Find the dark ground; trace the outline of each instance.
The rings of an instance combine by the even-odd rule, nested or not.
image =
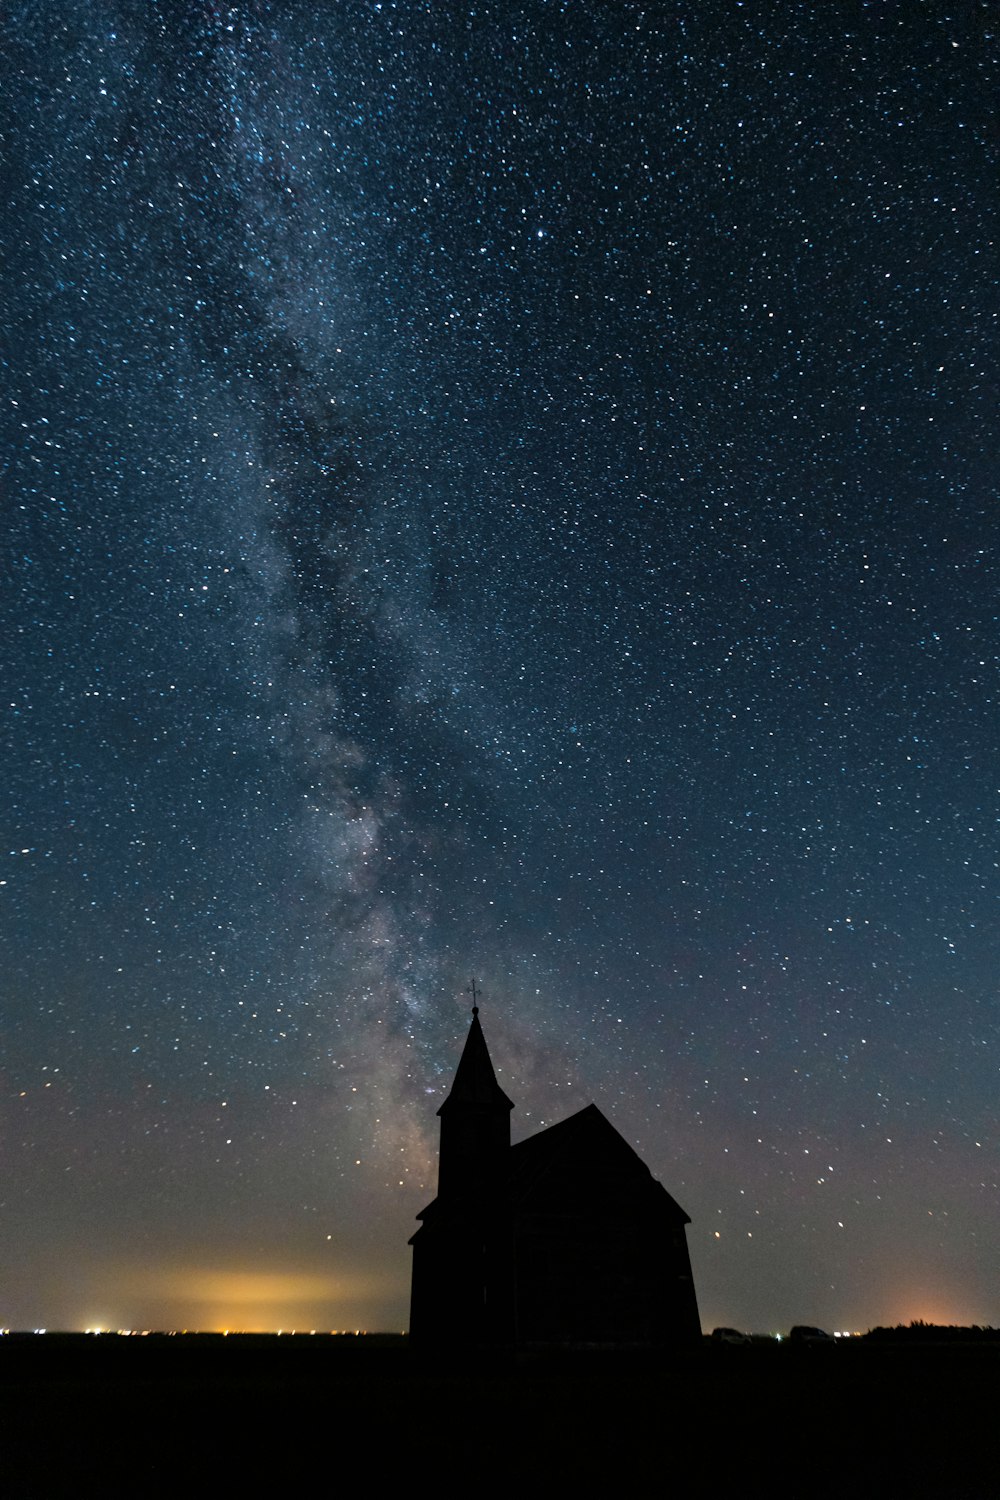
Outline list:
[[[0,1340],[0,1491],[6,1498],[104,1495],[301,1494],[398,1486],[421,1492],[549,1493],[728,1495],[940,1496],[948,1500],[993,1500],[1000,1495],[998,1452],[1000,1346],[882,1347],[859,1341],[828,1347],[702,1347],[686,1359],[594,1351],[509,1357],[493,1364],[468,1356],[450,1361],[421,1360],[401,1338],[312,1336],[164,1336],[8,1335]]]

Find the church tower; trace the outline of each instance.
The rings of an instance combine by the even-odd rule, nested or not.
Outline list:
[[[438,1194],[442,1200],[474,1199],[493,1192],[508,1167],[510,1143],[510,1114],[514,1106],[498,1084],[479,1018],[478,1006],[473,1006],[471,1025],[450,1093],[438,1111],[441,1120]]]
[[[438,1196],[418,1217],[423,1225],[412,1238],[413,1262],[410,1333],[415,1342],[451,1346],[509,1342],[511,1337],[510,1232],[507,1206],[510,1157],[510,1114],[514,1106],[498,1084],[479,1018],[478,1006],[474,1005],[471,1025],[450,1092],[437,1113],[441,1117]]]

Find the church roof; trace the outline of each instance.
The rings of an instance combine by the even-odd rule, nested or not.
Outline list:
[[[478,1015],[478,1007],[475,1007],[469,1032],[450,1093],[438,1111],[439,1116],[456,1104],[479,1106],[501,1106],[510,1112],[515,1107],[498,1084]]]
[[[495,1200],[497,1211],[533,1212],[541,1205],[553,1205],[553,1196],[575,1181],[587,1195],[593,1194],[593,1211],[611,1208],[612,1202],[623,1194],[626,1200],[644,1202],[653,1213],[679,1225],[690,1223],[690,1217],[648,1169],[636,1152],[593,1103],[565,1119],[508,1148],[507,1191]],[[424,1223],[463,1219],[471,1210],[461,1202],[445,1205],[439,1196],[415,1217]],[[497,1084],[497,1093],[506,1100]]]
[[[650,1193],[658,1203],[660,1212],[667,1212],[684,1224],[690,1222],[689,1216],[652,1175],[637,1153],[593,1103],[573,1115],[512,1146],[510,1150],[510,1183],[513,1202],[522,1202],[538,1189],[544,1190],[545,1180],[553,1170],[557,1174],[578,1170],[590,1176],[600,1162],[617,1184]]]

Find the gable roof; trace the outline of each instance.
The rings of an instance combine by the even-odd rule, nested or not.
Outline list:
[[[506,1197],[495,1200],[497,1211],[517,1211],[538,1195],[547,1200],[552,1181],[572,1176],[585,1182],[594,1195],[594,1212],[599,1212],[608,1194],[609,1174],[616,1185],[644,1199],[657,1213],[683,1227],[691,1218],[651,1173],[632,1147],[593,1103],[571,1116],[510,1147]],[[438,1196],[415,1217],[425,1224],[445,1220],[461,1221],[470,1210],[461,1202],[444,1205]],[[418,1228],[410,1243],[422,1232]]]
[[[636,1152],[593,1103],[573,1115],[512,1146],[510,1150],[510,1189],[513,1203],[524,1202],[536,1189],[541,1189],[550,1172],[561,1174],[574,1170],[594,1179],[595,1209],[600,1207],[601,1184],[597,1169],[599,1164],[620,1185],[651,1196],[660,1211],[668,1213],[681,1224],[690,1223],[690,1218],[650,1172]]]

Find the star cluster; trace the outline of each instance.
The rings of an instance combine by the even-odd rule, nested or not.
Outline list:
[[[803,1320],[848,1327],[912,1317],[996,1322],[998,1092],[995,497],[996,157],[988,101],[997,55],[989,8],[642,3],[184,3],[18,5],[8,23],[5,415],[7,422],[6,771],[12,814],[3,855],[5,1034],[1,1322],[13,1326],[405,1326],[411,1221],[435,1189],[436,1110],[451,1079],[475,973],[490,1043],[522,1135],[594,1098],[685,1207],[703,1319],[765,1329]]]

